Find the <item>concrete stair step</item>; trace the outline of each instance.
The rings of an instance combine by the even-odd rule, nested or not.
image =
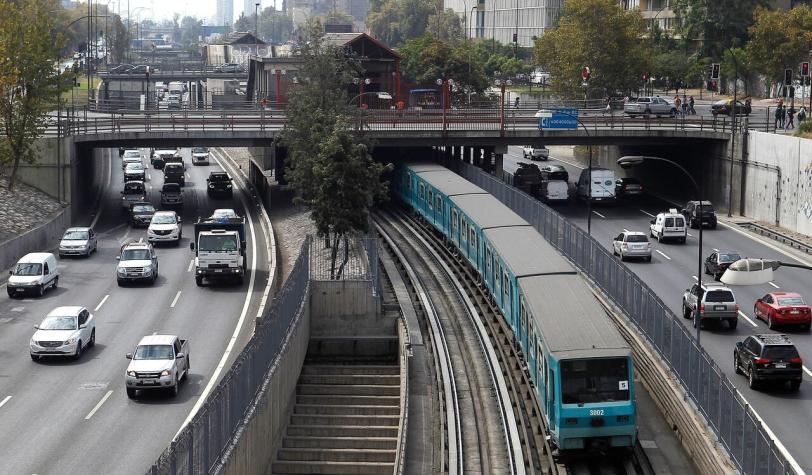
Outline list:
[[[368,449],[333,449],[311,448],[281,448],[277,454],[277,460],[282,461],[316,461],[339,462],[379,462],[394,463],[395,457],[395,450]]]
[[[399,375],[399,366],[393,365],[331,365],[327,364],[323,365],[308,364],[303,366],[301,374],[314,375],[324,375],[328,374],[347,375],[356,375],[361,374],[376,375]]]
[[[393,438],[397,437],[398,433],[398,426],[350,426],[328,425],[298,425],[290,424],[287,428],[287,437],[373,437],[378,438],[382,437]]]
[[[316,462],[318,461],[304,462],[277,461],[272,464],[272,473],[280,475],[287,474],[312,474],[321,475],[325,474],[336,475],[392,475],[394,468],[393,463],[369,463],[347,462]]]
[[[400,385],[400,375],[354,374],[302,374],[299,378],[298,384],[315,384],[338,385]]]
[[[392,426],[397,427],[399,423],[399,418],[397,415],[393,416],[387,415],[349,415],[351,416],[337,415],[307,414],[292,414],[291,419],[291,425],[324,425],[347,426]]]
[[[320,448],[327,449],[331,448],[342,449],[376,449],[395,450],[397,447],[397,437],[298,437],[288,436],[283,439],[283,448]]]
[[[337,395],[380,396],[400,396],[400,385],[392,385],[388,386],[384,385],[350,384],[303,384],[300,382],[297,386],[297,394],[302,395]]]
[[[359,405],[332,405],[310,404],[295,404],[294,411],[295,414],[311,414],[334,415],[390,415],[399,416],[401,407],[397,406]]]
[[[399,407],[400,403],[400,396],[365,396],[343,395],[303,395],[301,394],[296,397],[296,404],[315,405],[363,405],[386,406],[394,406]]]

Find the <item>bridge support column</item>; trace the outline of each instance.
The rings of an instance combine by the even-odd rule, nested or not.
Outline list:
[[[501,178],[503,173],[503,157],[507,152],[507,146],[501,145],[493,148],[493,159],[491,171],[494,175]]]
[[[455,146],[454,148],[453,146],[453,158],[457,161],[461,160],[463,153],[463,147],[459,146]]]

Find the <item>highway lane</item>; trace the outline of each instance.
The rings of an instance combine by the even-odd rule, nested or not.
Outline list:
[[[248,243],[249,265],[256,251],[258,272],[253,286],[196,287],[190,265],[194,254],[187,248],[197,216],[208,216],[214,208],[243,209],[239,200],[208,200],[204,182],[210,170],[219,169],[213,160],[210,166],[192,166],[188,149],[183,151],[189,172],[185,193],[183,242],[178,246],[156,246],[159,259],[159,278],[154,287],[142,286],[118,287],[115,278],[115,257],[122,242],[146,238],[146,230],[124,226],[119,203],[123,179],[117,156],[113,151],[111,185],[104,193],[104,207],[95,227],[100,235],[99,252],[88,259],[60,259],[60,288],[41,299],[0,300],[0,377],[0,402],[11,396],[0,409],[0,426],[15,429],[0,431],[0,473],[137,473],[145,471],[172,439],[209,383],[243,312],[246,314],[239,334],[241,342],[253,330],[252,319],[265,284],[269,259],[265,252],[265,238],[252,209],[254,240]],[[174,333],[191,340],[191,374],[176,399],[160,394],[147,394],[136,400],[129,400],[124,390],[125,353],[130,352],[141,336],[154,333]],[[97,318],[97,344],[78,361],[52,360],[36,363],[29,359],[27,345],[36,323],[56,305],[86,305]],[[159,170],[150,169],[151,201],[157,205],[162,176]],[[227,363],[239,352],[237,347]]]
[[[757,391],[749,389],[746,378],[734,373],[733,352],[735,342],[753,333],[787,333],[798,348],[808,370],[812,369],[812,333],[787,327],[769,331],[765,322],[754,319],[753,306],[756,299],[771,291],[797,291],[812,300],[812,273],[799,269],[783,268],[776,273],[772,284],[732,287],[742,311],[737,329],[731,332],[726,325],[704,329],[701,335],[702,345],[802,467],[812,472],[812,454],[807,449],[805,439],[796,435],[808,433],[812,423],[812,373],[806,372],[800,391],[796,393],[784,388],[770,387]],[[697,276],[698,256],[698,229],[689,229],[690,236],[685,244],[658,243],[654,240],[652,262],[630,261],[625,264],[646,282],[677,315],[681,315],[681,301],[683,292],[694,283]],[[614,205],[593,206],[592,235],[610,250],[612,238],[624,230],[648,232],[650,217],[675,205],[647,196],[639,200],[622,201]],[[757,239],[720,224],[715,230],[705,229],[703,235],[703,260],[715,249],[737,251],[746,256],[771,258],[792,262],[793,258],[778,251],[768,241]],[[572,200],[568,203],[553,207],[584,230],[587,226],[586,204]],[[552,159],[549,163],[559,163],[568,169],[571,183],[577,181],[581,167],[559,147],[554,147],[550,154],[563,160]],[[505,158],[505,170],[510,171],[516,167],[516,162],[524,161],[520,147],[511,147]],[[694,332],[691,320],[680,319],[690,331]],[[713,278],[703,274],[702,279],[707,282]]]

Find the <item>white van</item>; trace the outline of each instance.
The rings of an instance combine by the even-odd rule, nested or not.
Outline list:
[[[539,195],[541,200],[545,202],[559,202],[568,200],[569,187],[568,182],[563,180],[542,180],[540,187],[540,191]]]
[[[57,288],[59,276],[59,272],[56,259],[54,255],[50,253],[29,253],[21,258],[10,272],[10,276],[7,285],[7,292],[10,297],[22,296],[27,293],[32,293],[41,297],[48,288]]]
[[[589,181],[589,169],[584,169],[581,174],[577,183],[576,194],[578,198],[585,199],[590,198],[594,201],[599,202],[611,202],[615,200],[615,175],[614,170],[592,167],[592,182],[591,187]]]

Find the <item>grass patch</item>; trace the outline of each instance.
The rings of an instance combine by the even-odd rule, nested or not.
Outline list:
[[[70,103],[71,99],[75,103],[87,103],[88,97],[88,85],[86,76],[78,77],[79,86],[74,86],[64,91],[61,97],[63,102]],[[91,81],[90,88],[93,92],[97,88],[100,82],[100,78],[97,76],[92,76]]]

